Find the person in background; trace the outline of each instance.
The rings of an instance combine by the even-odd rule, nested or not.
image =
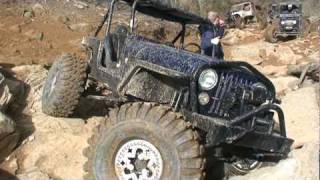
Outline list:
[[[200,33],[201,37],[201,45],[202,53],[208,56],[209,56],[223,60],[224,56],[224,54],[222,46],[219,40],[223,37],[224,33],[224,21],[220,19],[217,13],[212,11],[211,10],[208,14],[208,23],[200,25],[199,28]]]

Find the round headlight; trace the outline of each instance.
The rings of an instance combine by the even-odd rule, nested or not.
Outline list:
[[[281,25],[284,25],[285,23],[285,21],[281,21]]]
[[[208,70],[204,70],[200,75],[199,80],[198,82],[202,90],[210,90],[215,87],[218,81],[218,76],[215,70],[211,69],[206,69]]]
[[[208,93],[203,92],[198,95],[198,100],[200,104],[204,106],[205,105],[209,103],[210,99],[209,95],[208,94]]]

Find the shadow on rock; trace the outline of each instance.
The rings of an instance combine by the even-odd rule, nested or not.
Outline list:
[[[9,125],[13,126],[0,126],[0,128],[4,128],[7,133],[1,135],[0,144],[1,147],[7,147],[5,148],[1,148],[1,157],[0,161],[11,153],[12,150],[17,147],[29,136],[33,133],[35,129],[31,120],[31,116],[27,115],[25,111],[27,104],[27,98],[30,91],[30,87],[22,81],[14,77],[14,75],[12,71],[4,69],[1,69],[0,72],[4,79],[0,85],[2,90],[0,95],[1,99],[0,105],[1,109],[1,113],[3,114],[2,122],[10,121]],[[11,129],[8,127],[12,127]]]
[[[0,169],[0,174],[1,180],[20,180],[15,176],[6,171]]]
[[[98,116],[105,116],[108,112],[108,106],[104,100],[93,99],[85,98],[81,98],[77,108],[76,108],[75,112],[73,116],[75,117],[79,117],[85,119],[85,120],[91,118],[89,117]]]

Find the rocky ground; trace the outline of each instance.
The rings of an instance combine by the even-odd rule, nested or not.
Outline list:
[[[77,3],[79,1],[61,1],[57,4],[52,1],[39,1],[39,3],[16,3],[10,1],[0,5],[0,64],[28,87],[28,95],[24,106],[21,111],[11,113],[12,118],[16,120],[18,127],[22,130],[23,140],[18,148],[1,165],[0,177],[7,177],[12,179],[29,180],[81,180],[83,175],[82,167],[86,159],[82,154],[83,149],[87,146],[87,140],[91,135],[93,129],[103,117],[99,116],[90,116],[85,112],[78,113],[81,118],[71,118],[67,119],[50,117],[42,113],[40,104],[42,87],[47,73],[47,69],[57,56],[64,52],[70,52],[83,57],[83,51],[80,45],[82,36],[92,33],[103,12],[103,8],[93,8],[92,5]],[[299,78],[287,74],[288,65],[305,64],[319,57],[319,37],[316,32],[303,39],[298,39],[272,44],[265,42],[263,38],[263,31],[257,30],[256,25],[250,25],[244,30],[230,30],[223,41],[227,59],[247,61],[269,77],[274,82],[286,116],[288,136],[296,140],[288,159],[282,161],[275,166],[263,168],[245,176],[231,178],[240,180],[245,179],[277,179],[281,180],[304,179],[319,179],[319,136],[319,85],[307,79],[299,89],[297,83]],[[150,32],[151,23],[143,22],[144,31],[149,35],[159,35]],[[199,41],[191,29],[187,41]],[[121,24],[124,18],[120,14],[118,20]],[[162,22],[157,22],[157,26],[163,26]],[[169,33],[167,38],[173,36]]]

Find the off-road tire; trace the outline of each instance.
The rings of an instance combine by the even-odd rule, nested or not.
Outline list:
[[[262,167],[274,165],[274,163],[270,162],[258,162],[259,164],[253,169],[249,171],[243,170],[241,170],[235,167],[233,164],[229,163],[224,163],[224,173],[226,177],[239,176],[245,175],[249,173],[254,170],[258,169]],[[274,125],[273,132],[275,135],[280,135],[280,127],[279,123],[275,123]]]
[[[233,163],[225,163],[224,167],[224,171],[225,177],[240,176],[245,175],[259,168],[263,165],[263,162],[256,162],[258,163],[254,169],[250,170],[246,170],[237,168]]]
[[[276,29],[277,31],[277,26],[273,24],[269,24],[271,25],[268,25],[265,31],[265,40],[268,42],[272,43],[276,43],[278,40],[276,36],[275,35]]]
[[[105,119],[94,131],[93,136],[88,140],[89,147],[84,150],[84,154],[88,159],[87,163],[84,165],[84,169],[87,174],[83,179],[92,180],[118,179],[115,170],[114,163],[117,152],[121,145],[132,139],[140,139],[148,141],[158,149],[163,159],[163,169],[161,179],[190,179],[199,180],[204,177],[203,168],[204,170],[203,146],[199,145],[197,133],[183,120],[182,116],[174,112],[168,107],[151,103],[142,103],[131,103],[125,104],[118,108],[112,109],[109,114]]]
[[[244,29],[245,27],[245,21],[242,17],[238,16],[234,17],[236,18],[235,21],[235,27],[239,29]]]
[[[87,75],[86,71],[87,69],[87,63],[83,61],[79,60],[75,58],[70,54],[66,54],[61,56],[58,60],[56,60],[50,69],[44,86],[42,98],[42,111],[47,114],[51,116],[58,117],[67,117],[73,114],[74,110],[78,104],[81,94],[83,93]]]

